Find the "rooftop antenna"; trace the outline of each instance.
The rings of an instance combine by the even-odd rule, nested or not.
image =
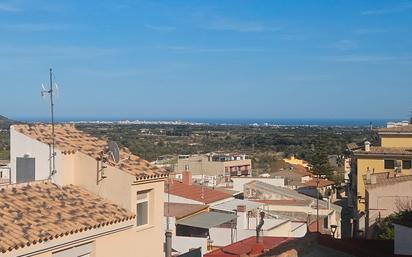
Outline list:
[[[120,150],[117,143],[114,141],[109,141],[108,144],[108,150],[112,158],[115,163],[119,163],[120,159]]]
[[[53,72],[51,67],[49,70],[49,78],[50,82],[49,89],[45,89],[44,85],[42,85],[42,89],[41,94],[44,98],[47,95],[51,96],[50,97],[50,105],[51,115],[52,135],[52,141],[50,159],[49,159],[51,163],[50,168],[49,179],[55,174],[57,173],[55,162],[56,153],[55,150],[55,141],[54,110],[54,94],[56,90],[57,92],[57,84],[53,85],[53,76],[54,78]]]

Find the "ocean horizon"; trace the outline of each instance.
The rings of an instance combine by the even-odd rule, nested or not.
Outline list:
[[[403,119],[326,119],[316,118],[312,119],[304,118],[300,119],[296,118],[285,119],[260,119],[246,118],[242,119],[206,118],[129,118],[95,118],[56,118],[55,120],[60,123],[67,122],[93,122],[97,121],[106,122],[135,121],[151,123],[152,122],[169,122],[192,123],[197,123],[213,125],[269,125],[292,126],[351,126],[349,127],[358,126],[371,126],[369,125],[380,127],[385,126],[387,122],[394,121],[400,121]],[[21,118],[16,120],[24,122],[50,122],[50,118]]]

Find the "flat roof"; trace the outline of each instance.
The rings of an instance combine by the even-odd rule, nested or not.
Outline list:
[[[233,200],[226,201],[222,203],[212,206],[211,209],[219,210],[224,211],[232,212],[237,209],[237,207],[242,205],[246,207],[246,211],[249,211],[257,209],[264,206],[264,205],[265,204],[261,203],[247,200],[235,199],[231,199]]]
[[[193,216],[186,218],[176,222],[177,225],[182,225],[200,228],[209,229],[213,227],[215,227],[232,220],[237,219],[237,215],[233,214],[229,214],[217,212],[202,212],[204,213],[197,214]]]

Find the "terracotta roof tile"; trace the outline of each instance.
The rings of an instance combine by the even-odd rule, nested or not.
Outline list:
[[[133,219],[135,215],[77,186],[67,186],[60,188],[49,182],[37,182],[30,184],[21,184],[0,187],[0,252],[4,253],[10,251],[44,241],[52,240],[56,238],[71,234]]]
[[[74,125],[55,125],[55,140],[56,148],[60,150],[63,154],[73,154],[77,152],[81,152],[90,156],[96,159],[100,159],[102,151],[107,147],[107,141],[94,137],[75,128]],[[151,164],[147,161],[131,153],[125,149],[120,149],[120,163],[114,163],[109,157],[108,164],[133,175],[140,179],[146,179],[166,177],[166,171]],[[35,125],[15,125],[13,126],[15,130],[27,136],[46,144],[52,144],[51,133],[51,125],[39,124]]]
[[[412,175],[403,175],[397,176],[395,173],[391,172],[376,172],[370,176],[376,176],[376,183],[372,184],[368,181],[366,181],[366,175],[362,175],[365,182],[365,186],[368,188],[374,188],[378,187],[391,185],[403,182],[412,181]]]
[[[194,204],[174,203],[166,203],[165,201],[164,206],[164,216],[167,217],[167,216],[172,217],[176,217],[176,219],[180,219],[199,212],[208,209],[208,205],[198,204]]]
[[[226,246],[210,252],[203,255],[206,257],[227,257],[225,256],[231,257],[236,256],[240,257],[256,256],[260,256],[266,251],[273,249],[278,246],[292,239],[285,237],[270,237],[266,236],[262,238],[262,242],[256,243],[256,237],[253,236],[232,244]]]
[[[388,147],[374,146],[370,146],[370,151],[364,151],[364,149],[354,151],[355,156],[356,155],[373,154],[381,154],[386,155],[384,154],[393,155],[412,155],[412,149],[411,147],[407,148],[401,147]]]
[[[335,182],[330,180],[323,179],[319,179],[319,184],[318,186],[320,187],[324,187],[329,186],[335,184]],[[305,182],[304,185],[308,187],[317,187],[317,183],[317,179],[312,179],[312,180]]]
[[[204,187],[196,185],[188,185],[176,180],[165,181],[165,190],[164,188],[165,193],[170,192],[170,194],[200,202],[207,204],[232,197],[232,195],[204,186]],[[167,185],[170,181],[170,186]],[[167,189],[170,188],[170,190]]]
[[[312,200],[299,200],[293,199],[289,200],[285,199],[287,200],[251,200],[253,201],[269,205],[278,205],[303,206],[310,206],[312,202]]]

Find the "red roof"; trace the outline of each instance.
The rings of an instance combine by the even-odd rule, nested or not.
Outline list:
[[[282,205],[299,206],[309,206],[312,202],[312,200],[301,200],[293,199],[287,200],[289,199],[285,199],[281,200],[251,200],[253,201],[261,203],[268,205]]]
[[[204,186],[204,187],[197,185],[189,185],[175,180],[171,180],[170,187],[170,194],[178,196],[207,204],[211,203],[232,197],[232,195]],[[164,192],[168,194],[168,185],[166,180]]]
[[[256,243],[256,237],[250,237],[230,245],[221,248],[205,254],[204,257],[229,257],[260,256],[265,250],[269,250],[274,248],[287,241],[291,239],[284,237],[263,237],[263,242]]]
[[[323,179],[319,179],[319,187],[325,187],[335,184],[335,182],[330,180]],[[317,179],[313,179],[304,183],[306,185],[304,186],[313,187],[317,187]]]
[[[314,175],[310,172],[309,172],[307,168],[301,165],[297,164],[291,164],[291,165],[293,168],[293,170],[305,176],[311,176]]]

